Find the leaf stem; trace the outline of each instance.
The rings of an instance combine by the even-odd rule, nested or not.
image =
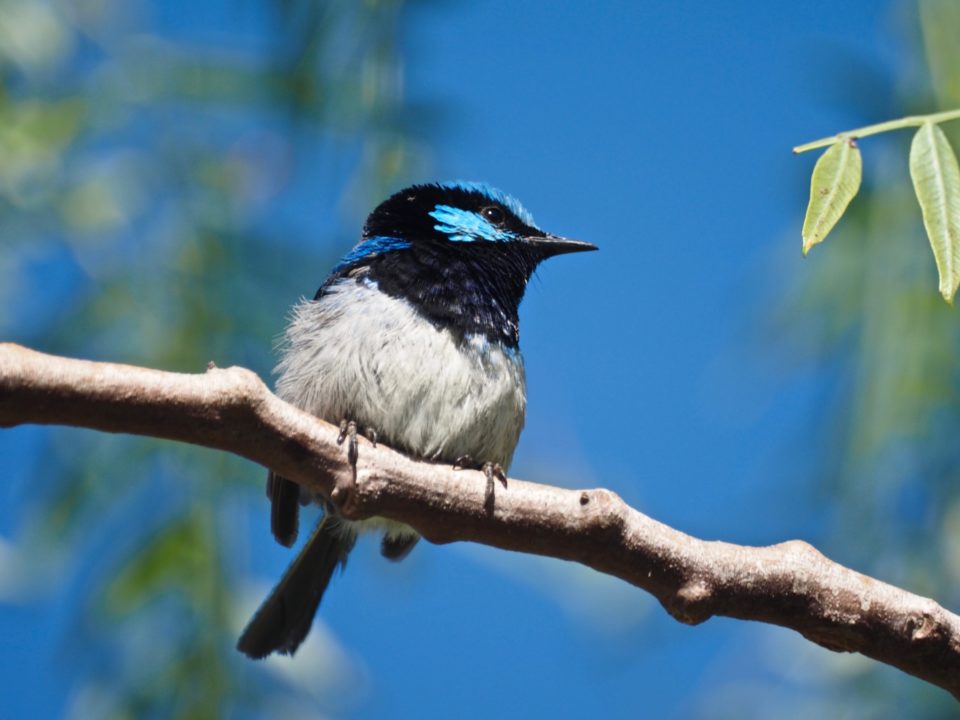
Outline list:
[[[856,139],[888,131],[911,127],[917,127],[927,122],[934,123],[940,123],[960,119],[960,108],[948,111],[925,115],[910,116],[839,133],[833,136],[810,142],[793,148],[793,153],[798,154],[819,148],[831,145],[840,139]]]

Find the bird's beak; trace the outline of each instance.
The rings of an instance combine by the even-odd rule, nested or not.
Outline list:
[[[591,243],[547,234],[544,236],[528,236],[523,239],[527,244],[541,251],[547,257],[562,254],[577,252],[598,250],[597,246]]]

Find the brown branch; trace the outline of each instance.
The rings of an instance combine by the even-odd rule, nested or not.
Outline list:
[[[693,625],[716,615],[760,621],[788,627],[830,650],[858,652],[942,687],[960,699],[960,618],[936,603],[835,564],[806,543],[794,541],[767,547],[747,547],[693,538],[640,514],[607,489],[569,490],[511,479],[506,489],[498,487],[492,508],[485,500],[486,484],[481,474],[412,460],[381,445],[363,444],[355,481],[336,442],[337,429],[275,398],[255,374],[242,368],[212,369],[201,375],[178,374],[121,365],[73,360],[38,353],[13,344],[0,344],[0,428],[30,423],[69,425],[171,439],[231,452],[278,471],[282,475],[331,496],[347,517],[385,516],[410,524],[432,542],[473,541],[501,548],[576,561],[622,579],[653,594],[675,619]]]

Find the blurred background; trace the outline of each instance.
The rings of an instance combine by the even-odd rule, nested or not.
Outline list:
[[[960,371],[960,319],[943,301],[907,173],[908,131],[864,140],[864,187],[834,235],[802,261],[799,232],[815,155],[791,156],[795,144],[888,118],[960,106],[960,4],[951,0],[847,0],[637,3],[248,0],[0,0],[0,337],[49,352],[189,372],[240,363],[269,378],[288,307],[316,289],[378,200],[413,180],[482,179],[519,197],[546,230],[595,242],[602,252],[551,261],[532,283],[521,312],[530,409],[511,475],[575,487],[608,486],[640,510],[693,535],[752,545],[804,538],[838,561],[956,608],[960,605]],[[254,663],[233,650],[242,625],[293,556],[270,539],[263,469],[215,451],[65,428],[29,427],[0,431],[0,718],[512,717],[808,718],[955,717],[948,694],[862,657],[831,654],[778,627],[718,619],[695,628],[679,625],[639,590],[578,566],[469,545],[421,546],[399,566],[383,562],[373,541],[363,542],[325,600],[309,640],[296,656]],[[958,123],[944,127],[958,147]]]

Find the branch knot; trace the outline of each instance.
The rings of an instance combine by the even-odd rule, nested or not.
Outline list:
[[[693,625],[699,624],[712,617],[711,602],[714,596],[712,589],[706,582],[700,579],[696,579],[686,583],[680,587],[672,597],[667,598],[663,604],[666,610],[676,619],[684,624]]]

